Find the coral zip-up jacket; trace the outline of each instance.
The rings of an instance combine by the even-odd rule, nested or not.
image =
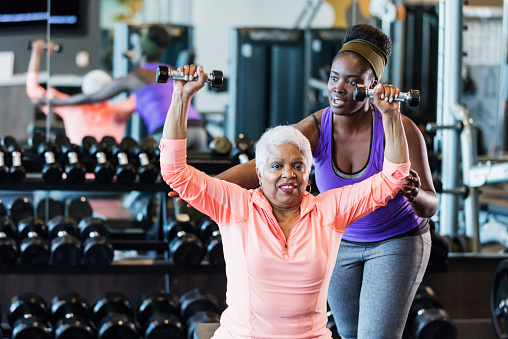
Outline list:
[[[287,240],[278,225],[269,202],[265,197],[261,189],[247,190],[237,185],[213,178],[186,164],[186,140],[161,139],[161,169],[164,180],[183,199],[218,223],[222,237],[224,254],[226,263],[227,289],[226,295],[228,308],[221,315],[221,326],[215,333],[214,338],[331,338],[331,332],[327,329],[326,300],[329,281],[335,262],[342,235],[348,225],[386,203],[396,195],[406,181],[405,177],[409,174],[409,163],[395,164],[385,161],[383,171],[357,184],[327,191],[315,197],[307,193],[302,200],[299,219],[292,228]]]

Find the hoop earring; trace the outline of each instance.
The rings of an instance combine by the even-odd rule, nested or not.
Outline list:
[[[310,184],[307,184],[306,191],[306,192],[311,193],[312,188]]]

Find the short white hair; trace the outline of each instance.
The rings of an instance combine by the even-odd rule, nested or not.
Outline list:
[[[289,125],[284,126],[277,126],[266,130],[256,144],[255,153],[255,158],[256,168],[261,171],[273,150],[281,145],[291,144],[297,147],[303,154],[305,165],[309,171],[306,171],[310,174],[312,163],[312,153],[309,140],[296,128]]]
[[[112,77],[106,72],[102,70],[97,69],[89,72],[83,77],[82,86],[82,92],[87,95],[93,94],[101,90],[107,85],[112,82]]]

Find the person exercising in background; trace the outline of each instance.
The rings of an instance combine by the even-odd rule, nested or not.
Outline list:
[[[134,98],[130,97],[120,102],[114,103],[106,101],[85,105],[70,105],[53,108],[53,112],[57,114],[62,118],[66,134],[71,142],[79,145],[85,136],[92,136],[99,140],[106,136],[113,136],[117,142],[121,141],[125,134],[127,122],[130,118],[134,110]],[[32,51],[29,63],[27,75],[26,88],[27,94],[33,103],[38,103],[42,104],[41,109],[46,115],[49,108],[45,105],[47,96],[51,98],[57,98],[63,101],[70,96],[53,88],[46,89],[41,86],[38,81],[40,58],[44,50],[45,40],[36,40],[32,42]],[[82,84],[82,92],[91,95],[99,91],[105,86],[111,83],[112,79],[107,73],[101,70],[93,70],[84,76]],[[54,50],[55,44],[51,41],[48,45],[51,54]]]
[[[51,104],[55,106],[89,104],[108,100],[121,93],[133,93],[134,110],[138,113],[145,123],[150,134],[157,140],[162,136],[162,130],[168,109],[172,100],[173,82],[161,83],[156,83],[156,68],[161,65],[160,58],[170,43],[171,38],[165,27],[161,25],[151,25],[146,33],[142,35],[139,41],[139,46],[135,46],[134,51],[128,51],[124,53],[137,68],[123,77],[115,79],[100,91],[92,94],[77,94],[64,99],[51,99]],[[207,136],[202,117],[191,104],[188,117],[188,149],[207,150]]]

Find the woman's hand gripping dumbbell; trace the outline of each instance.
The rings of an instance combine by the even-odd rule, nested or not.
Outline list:
[[[169,80],[185,80],[183,76],[176,70],[170,70],[167,66],[161,65],[157,67],[156,76],[156,82],[161,83],[165,83]],[[210,84],[211,87],[221,87],[223,82],[223,71],[215,70],[210,73],[206,73],[207,77],[206,82]],[[196,76],[191,79],[186,80],[188,81],[197,81],[198,77]]]
[[[420,100],[420,91],[413,89],[408,92],[400,92],[398,97],[394,98],[393,100],[407,103],[411,107],[418,107]],[[360,84],[356,84],[353,95],[353,99],[357,101],[363,101],[367,97],[372,98],[374,93],[374,89],[367,89],[364,85]]]

